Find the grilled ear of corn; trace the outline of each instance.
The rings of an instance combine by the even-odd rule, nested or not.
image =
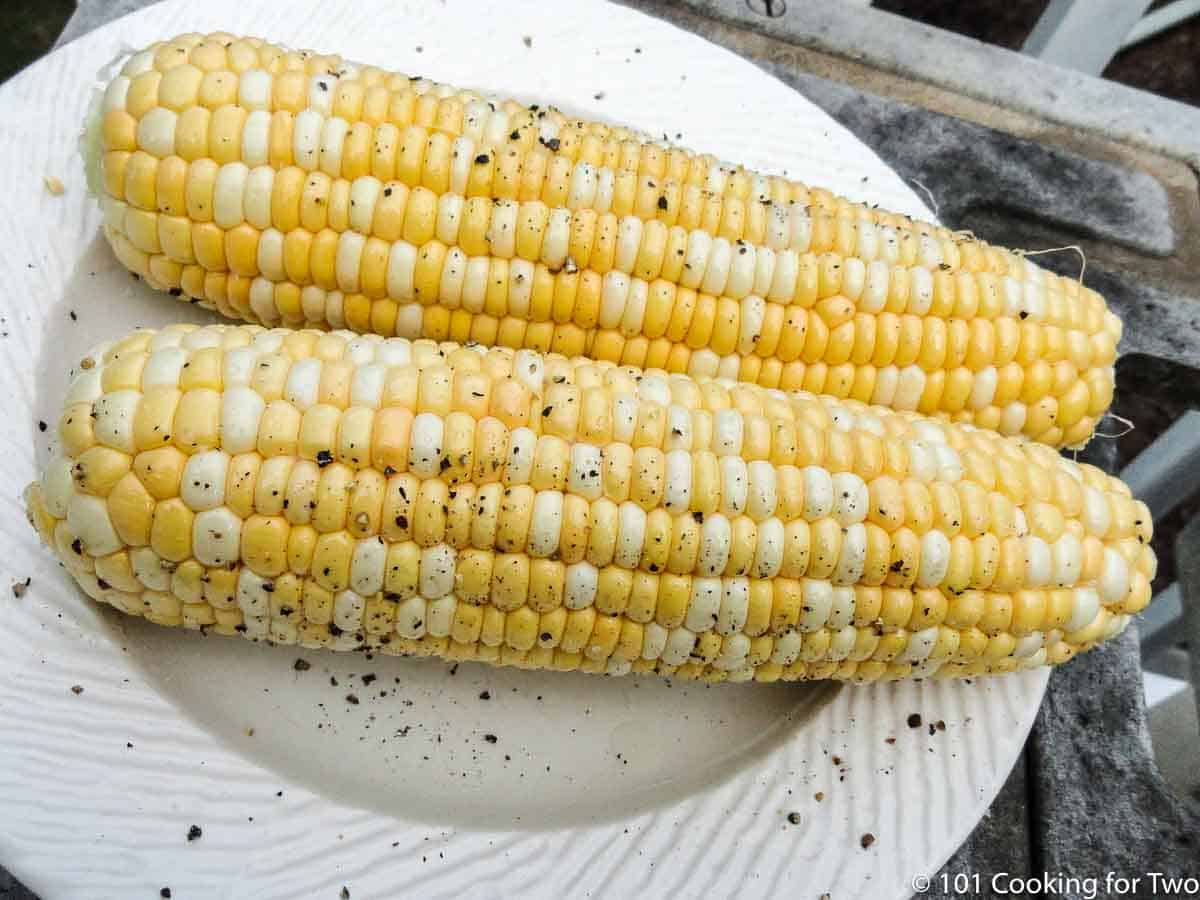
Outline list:
[[[572,119],[551,108],[488,101],[473,93],[305,51],[218,34],[181,36],[133,55],[103,93],[91,143],[108,239],[123,263],[153,286],[192,298],[230,317],[271,325],[314,326],[531,349],[819,393],[965,422],[1058,446],[1084,443],[1112,399],[1114,354],[1122,329],[1099,295],[1010,252],[939,227],[845,200],[821,189],[743,169],[616,127]]]
[[[848,401],[537,353],[335,333],[182,325],[135,333],[84,360],[57,423],[58,453],[26,495],[30,520],[90,596],[151,621],[283,644],[377,651],[614,674],[650,672],[711,680],[881,679],[973,675],[1060,663],[1121,630],[1148,601],[1154,569],[1150,515],[1121,482],[1035,443]]]

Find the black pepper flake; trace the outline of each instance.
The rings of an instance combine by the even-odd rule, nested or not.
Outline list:
[[[394,189],[390,187],[386,187],[383,192],[385,197],[390,197]]]
[[[24,596],[31,583],[31,577],[26,577],[25,581],[14,581],[11,587],[13,595],[15,598],[19,599]]]
[[[340,900],[350,900],[351,895],[349,890],[347,886],[342,886],[340,893]]]
[[[870,848],[875,842],[875,836],[870,833],[866,833],[861,836],[860,843],[861,847],[865,850]]]
[[[917,728],[921,727],[922,721],[920,714],[914,713],[907,716],[907,725],[911,728]]]
[[[47,422],[40,420],[38,422],[38,427],[40,432],[46,432],[48,427]]]
[[[492,744],[496,744],[498,741],[498,736],[494,734],[484,734],[484,739],[487,743]]]
[[[78,695],[83,693],[84,689],[81,685],[75,684],[70,689],[73,694]]]
[[[547,417],[551,415],[553,408],[553,404],[545,407],[542,411],[542,416]]]
[[[395,518],[395,522],[396,526],[402,529],[408,529],[408,521],[406,515],[397,515]]]
[[[333,454],[328,450],[322,450],[317,453],[316,458],[316,462],[321,469],[333,462]]]
[[[518,130],[514,129],[509,136],[511,140],[516,141],[520,139],[520,134]]]
[[[532,36],[522,36],[522,42],[526,48],[531,48],[532,44]]]
[[[202,836],[202,830],[200,826],[193,824],[190,827],[187,833],[187,842],[193,842]]]
[[[1028,311],[1023,310],[1019,312],[1019,318],[1022,320],[1026,319],[1029,315]]]
[[[797,812],[794,811],[787,814],[787,821],[792,825],[799,825],[801,822],[801,815]]]
[[[164,887],[160,889],[159,896],[168,900],[172,897],[172,890],[168,887]]]
[[[82,555],[83,551],[81,540],[79,538],[75,538],[71,543],[71,547],[72,551],[78,555]]]
[[[475,163],[480,165],[490,162],[490,158],[488,154],[484,153],[485,154],[480,154],[475,157]]]
[[[311,669],[311,664],[307,661],[301,658],[299,658],[294,662],[293,669],[298,672],[303,672]]]
[[[543,642],[548,642],[552,640],[552,634],[548,632],[542,632],[539,639]]]
[[[657,201],[657,205],[660,210],[667,210],[669,206],[668,199],[664,196],[660,196]]]
[[[69,316],[72,321],[77,321],[77,315],[74,310],[70,311],[69,312]]]
[[[490,691],[484,690],[478,695],[480,700],[486,701],[491,699]]]
[[[356,694],[352,693],[348,693],[345,698],[348,703],[352,705],[359,705],[360,701]]]
[[[364,686],[369,685],[377,680],[377,675],[373,673],[368,673],[360,677]]]

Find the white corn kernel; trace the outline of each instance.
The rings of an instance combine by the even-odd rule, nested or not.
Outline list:
[[[222,506],[201,511],[194,517],[192,539],[193,553],[197,561],[206,566],[219,567],[239,561],[242,520],[228,508]]]
[[[685,627],[693,632],[706,632],[714,629],[718,623],[723,591],[722,579],[710,577],[697,577],[692,579],[692,589],[690,601],[684,623]]]
[[[584,560],[567,567],[565,581],[563,603],[564,607],[571,610],[576,610],[586,608],[594,603],[598,587],[598,572],[597,568]]]
[[[66,523],[79,541],[84,552],[93,557],[105,556],[118,551],[123,545],[110,520],[105,500],[99,497],[75,492],[71,497],[67,505]]]
[[[444,433],[444,419],[435,413],[420,413],[412,420],[409,455],[409,469],[420,478],[431,478],[439,475],[443,449]]]
[[[527,551],[530,556],[543,558],[552,556],[558,549],[562,521],[564,497],[561,491],[554,490],[540,491],[535,495],[529,533],[527,541]]]
[[[833,597],[832,585],[827,581],[806,578],[801,580],[802,596],[802,605],[797,627],[801,632],[813,632],[826,624],[832,609]]]
[[[224,503],[225,485],[230,459],[229,454],[220,450],[209,450],[192,455],[185,465],[180,486],[180,497],[189,508],[197,512],[216,508]]]
[[[421,595],[427,599],[433,600],[453,594],[457,554],[453,548],[445,543],[422,549],[421,554],[418,585]]]

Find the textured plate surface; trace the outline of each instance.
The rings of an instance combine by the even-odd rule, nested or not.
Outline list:
[[[236,0],[156,5],[65,47],[0,88],[1,283],[0,398],[9,421],[0,437],[3,639],[0,643],[0,861],[45,898],[145,897],[167,885],[184,897],[336,897],[344,884],[353,896],[672,895],[903,897],[913,875],[934,872],[978,822],[1018,755],[1046,685],[1045,671],[971,684],[908,684],[840,689],[831,685],[694,687],[646,679],[606,679],[258,647],[164,629],[101,611],[76,590],[24,522],[18,494],[48,455],[57,405],[70,369],[92,344],[135,327],[210,316],[159,297],[129,279],[98,238],[98,210],[85,193],[76,139],[96,73],[121,52],[185,30],[249,32],[467,86],[480,86],[631,124],[693,146],[913,214],[928,215],[911,190],[847,132],[794,92],[722,49],[627,9],[590,2],[549,7],[541,2],[299,2],[271,5]],[[906,726],[912,712],[947,727],[935,733]],[[66,195],[55,198],[42,186],[44,173],[64,179]],[[32,586],[18,599],[7,584],[28,578]]]

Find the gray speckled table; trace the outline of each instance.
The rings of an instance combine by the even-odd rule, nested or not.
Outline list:
[[[1105,293],[1127,322],[1123,350],[1136,352],[1118,367],[1118,411],[1147,403],[1146,387],[1136,378],[1144,363],[1168,367],[1172,377],[1187,378],[1200,360],[1200,211],[1193,168],[1200,159],[1200,111],[1100,80],[1056,70],[1033,60],[881,13],[811,0],[774,19],[755,14],[743,0],[629,0],[629,4],[728,46],[810,97],[870,145],[897,171],[929,188],[946,223],[1010,245],[1082,244],[1089,258],[1087,280]],[[1170,792],[1153,764],[1142,696],[1137,635],[1134,630],[1055,673],[1024,755],[985,818],[933,882],[930,897],[964,896],[966,891],[941,890],[942,876],[981,874],[984,890],[970,896],[997,896],[988,884],[995,873],[1075,875],[1200,874],[1200,809]],[[66,41],[146,4],[149,0],[83,0],[59,40]],[[1120,468],[1138,445],[1094,441],[1087,457],[1112,471]],[[31,895],[0,870],[0,899],[26,900]],[[1078,265],[1042,257],[1050,267]]]

